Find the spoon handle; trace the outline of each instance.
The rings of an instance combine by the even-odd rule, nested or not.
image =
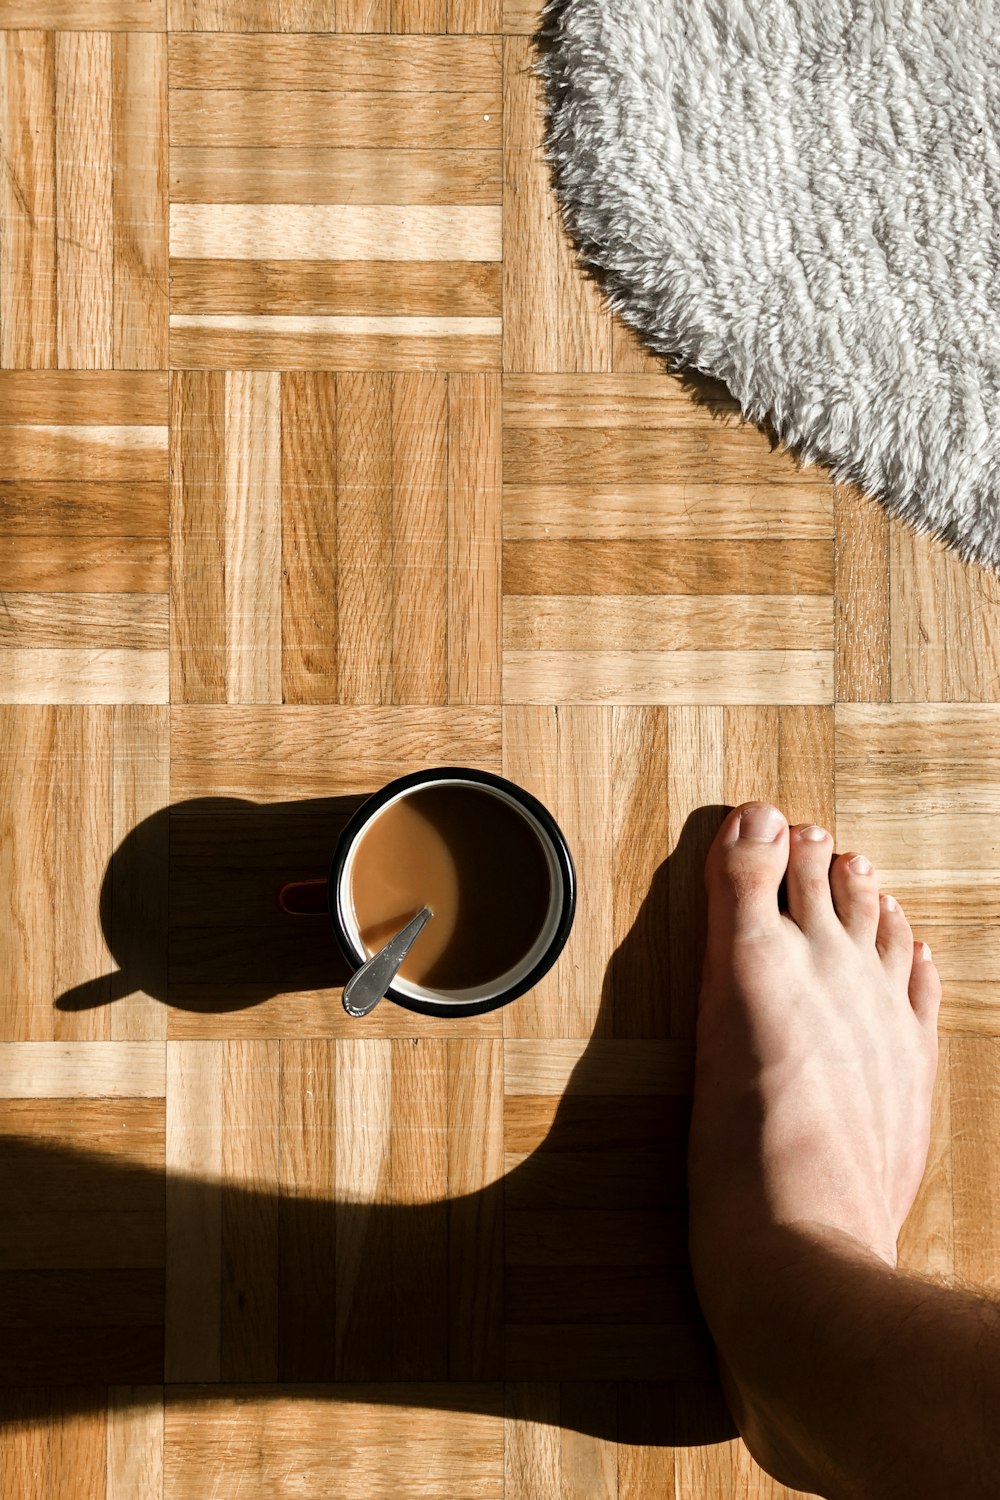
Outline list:
[[[342,998],[345,1010],[352,1016],[360,1017],[369,1013],[385,994],[413,943],[427,921],[433,914],[430,906],[424,906],[390,941],[353,974],[344,989]]]

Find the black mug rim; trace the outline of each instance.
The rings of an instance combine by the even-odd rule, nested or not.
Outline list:
[[[556,961],[566,943],[574,919],[576,900],[576,876],[572,858],[564,835],[549,810],[523,787],[493,773],[463,766],[442,766],[414,772],[395,779],[369,796],[353,814],[340,833],[328,876],[328,901],[330,917],[338,943],[354,973],[370,956],[353,944],[347,932],[340,900],[340,880],[350,847],[362,827],[369,822],[381,806],[400,794],[423,784],[456,777],[505,792],[535,817],[549,837],[562,877],[563,897],[559,923],[550,943],[531,970],[517,982],[494,996],[482,1000],[450,1002],[406,995],[390,985],[384,997],[417,1014],[458,1018],[483,1014],[510,1003],[538,983]]]

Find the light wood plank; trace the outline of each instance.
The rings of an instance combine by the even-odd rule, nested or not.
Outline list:
[[[171,387],[171,549],[171,702],[223,702],[226,696],[225,515],[225,378],[220,374],[201,371],[174,375]]]
[[[227,372],[225,390],[225,477],[224,578],[226,621],[226,702],[273,703],[281,702],[281,620],[280,375],[276,372],[255,374]]]
[[[657,919],[665,888],[669,850],[667,798],[667,710],[661,706],[612,709],[611,775],[613,951],[604,982],[604,1004],[612,1006],[614,1037],[662,1037],[668,1034],[669,1020],[667,957],[662,925]]]
[[[456,1040],[448,1042],[447,1115],[448,1137],[448,1225],[449,1269],[448,1286],[449,1372],[452,1380],[498,1378],[503,1372],[504,1326],[503,1283],[504,1270],[503,1139],[504,1056],[500,1040]]]
[[[836,525],[835,562],[836,667],[838,701],[888,701],[891,677],[889,516],[884,508],[850,487],[836,487],[834,510]]]
[[[394,32],[443,32],[447,30],[447,0],[392,0],[392,23]]]
[[[500,52],[493,38],[438,35],[421,37],[317,35],[291,36],[174,34],[169,41],[169,80],[171,89],[245,89],[249,78],[255,90],[322,90],[419,93],[491,90],[499,86]],[[411,29],[393,24],[396,31]]]
[[[1000,1042],[996,1038],[952,1038],[949,1047],[952,1136],[952,1164],[954,1231],[954,1273],[981,1288],[996,1288],[1000,1281],[1000,1192],[992,1165],[1000,1123]]]
[[[499,262],[441,261],[289,261],[253,259],[171,259],[171,306],[176,316],[234,313],[304,317],[310,315],[411,318],[427,314],[437,319],[499,317],[501,310]],[[282,148],[268,148],[259,154],[271,157]],[[391,151],[393,157],[406,153]]]
[[[162,594],[168,589],[168,552],[165,538],[71,537],[70,544],[47,546],[31,534],[18,534],[6,539],[0,553],[0,589],[27,592],[104,593],[108,592]]]
[[[504,380],[503,415],[505,428],[530,429],[583,429],[590,432],[598,429],[671,430],[679,435],[693,432],[718,433],[721,421],[718,405],[727,406],[729,428],[740,425],[740,403],[722,387],[719,402],[710,407],[696,404],[684,384],[685,377],[658,368],[657,374],[602,373],[512,373]],[[829,486],[816,471],[805,470],[802,474],[802,490],[827,490]]]
[[[83,472],[91,480],[154,480],[167,478],[167,428],[162,426],[28,425],[8,428],[0,456],[0,479],[55,480],[77,478]]]
[[[632,1383],[624,1390],[620,1387],[618,1422],[618,1500],[644,1500],[648,1495],[677,1495],[676,1452],[674,1446],[658,1445],[643,1440],[639,1434],[661,1430],[672,1431],[676,1420],[674,1386],[665,1382]],[[638,1441],[631,1441],[633,1432],[637,1435]]]
[[[111,1386],[108,1392],[107,1423],[107,1477],[106,1500],[162,1500],[163,1434],[163,1391],[161,1386]]]
[[[468,1500],[503,1500],[503,1419],[501,1386],[423,1386],[424,1408],[412,1405],[412,1386],[387,1384],[376,1389],[345,1384],[334,1401],[325,1390],[302,1386],[291,1399],[271,1386],[224,1387],[210,1395],[183,1387],[169,1394],[166,1401],[164,1491],[173,1500],[201,1500],[207,1491],[220,1500],[293,1500],[306,1487],[309,1493],[336,1493],[339,1500],[369,1500],[374,1485],[402,1500],[454,1500],[457,1487]],[[232,1453],[255,1454],[254,1469],[232,1463]]]
[[[4,594],[4,612],[0,619],[0,646],[21,648],[36,647],[82,648],[103,646],[109,649],[166,650],[168,643],[168,595],[20,593],[15,591]]]
[[[720,704],[784,702],[826,704],[832,696],[833,666],[832,651],[594,651],[504,650],[504,701],[510,703],[543,703],[555,700],[568,705],[635,704]]]
[[[0,219],[6,228],[0,244],[0,366],[7,368],[54,369],[58,364],[55,135],[55,38],[50,31],[9,29],[0,34],[0,100],[4,106],[0,121],[8,167],[0,176]],[[39,20],[22,16],[25,27],[37,27]],[[16,26],[14,14],[5,25]]]
[[[169,714],[166,708],[127,705],[114,709],[113,752],[113,842],[115,850],[111,879],[111,949],[124,978],[113,983],[117,996],[110,1013],[110,1037],[117,1040],[164,1039],[168,1033],[166,1004],[168,915],[167,895],[169,772]]]
[[[3,892],[5,941],[0,946],[0,1037],[12,1040],[52,1040],[53,1014],[55,928],[54,905],[55,875],[52,826],[55,787],[60,768],[56,757],[57,709],[45,706],[31,707],[0,707],[2,729],[0,767],[0,888]]]
[[[531,34],[535,32],[540,22],[543,0],[502,0],[502,10],[503,32],[510,34]]]
[[[645,426],[582,426],[536,427],[505,425],[504,448],[505,480],[512,485],[532,484],[542,472],[548,485],[579,485],[581,473],[594,483],[606,485],[648,481],[661,485],[668,481],[738,481],[750,486],[765,483],[775,471],[784,474],[793,495],[803,486],[803,473],[787,456],[776,452],[756,428],[723,423],[707,429],[679,417],[673,422],[663,419]]]
[[[898,1244],[899,1264],[922,1274],[951,1278],[955,1272],[953,1204],[950,1040],[946,1036],[939,1041],[938,1067],[932,1103],[930,1143],[924,1175],[915,1200],[900,1233]]]
[[[58,31],[55,36],[55,143],[57,266],[57,358],[61,368],[109,369],[112,364],[112,317],[114,261],[112,199],[111,82],[112,43],[110,34],[85,31]]]
[[[607,708],[568,707],[558,710],[558,823],[572,852],[577,878],[575,921],[557,965],[558,1009],[549,1016],[549,1036],[576,1037],[612,1033],[610,1006],[602,1009],[603,983],[613,944],[613,917],[610,878],[612,866],[610,784],[611,738],[611,711]]]
[[[171,31],[191,30],[202,31],[231,31],[239,29],[250,31],[308,31],[339,30],[336,0],[167,0],[168,24]]]
[[[832,594],[831,550],[829,544],[809,541],[749,541],[737,547],[705,540],[636,541],[623,537],[612,541],[566,541],[508,542],[504,544],[504,592],[510,595],[550,593],[555,579],[561,594],[677,595],[690,593],[703,595],[762,594],[771,595]]]
[[[503,31],[502,0],[447,0],[447,9],[448,15],[447,28],[450,33],[466,32],[487,33],[498,33]]]
[[[446,703],[450,642],[449,595],[455,575],[449,556],[449,540],[453,533],[449,511],[448,461],[451,439],[449,395],[452,378],[432,372],[395,376],[391,393],[392,450],[392,497],[391,690],[393,703]]]
[[[545,133],[541,81],[533,71],[535,57],[529,37],[506,36],[503,43],[504,177],[504,310],[503,371],[611,372],[611,316],[594,280],[583,273],[562,224],[542,146]]]
[[[171,204],[170,219],[170,254],[177,257],[244,259],[277,258],[320,260],[500,260],[501,235],[500,209],[491,206],[275,204],[211,204]]]
[[[168,656],[166,651],[151,650],[41,647],[36,648],[2,647],[0,651],[0,701],[11,703],[62,703],[66,704],[163,703],[168,702]]]
[[[404,710],[375,705],[351,706],[220,708],[194,706],[172,712],[171,796],[232,795],[301,797],[364,794],[390,780],[429,764],[456,764],[500,770],[500,710],[486,707],[444,709],[426,705]]]
[[[506,705],[503,709],[503,751],[502,774],[531,793],[557,816],[559,788],[558,765],[559,715],[554,705]],[[558,965],[550,968],[532,988],[502,1011],[504,1037],[544,1037],[549,1035],[550,1018],[558,1009]]]
[[[688,1041],[564,1039],[506,1039],[504,1043],[505,1095],[562,1095],[568,1087],[589,1097],[597,1095],[627,1096],[636,1095],[691,1094],[693,1086],[693,1045]]]
[[[220,1378],[224,1380],[275,1380],[278,1372],[278,1254],[279,1042],[273,1041],[232,1041],[225,1043],[222,1070],[223,1100],[222,1143]]]
[[[336,1143],[335,1139],[336,1065],[335,1046],[328,1040],[282,1040],[280,1044],[280,1152],[279,1249],[281,1273],[279,1285],[279,1374],[284,1381],[333,1380],[335,1373],[336,1329]]]
[[[454,149],[418,150],[401,147],[379,150],[273,146],[268,148],[177,146],[170,151],[170,202],[177,204],[299,204],[406,205],[410,204],[497,205],[502,202],[502,158],[499,150]],[[188,310],[173,296],[177,311]]]
[[[49,1440],[48,1494],[52,1496],[75,1492],[99,1496],[105,1493],[107,1480],[107,1420],[104,1399],[92,1402],[89,1408],[79,1402],[78,1393],[71,1388],[56,1389],[52,1393],[52,1417]]]
[[[285,703],[336,702],[338,697],[337,534],[337,406],[335,377],[327,372],[286,372],[281,381],[281,506],[282,584],[281,619],[282,641],[282,692]]]
[[[0,1098],[112,1098],[163,1097],[165,1090],[164,1045],[154,1042],[102,1042],[98,1041],[34,1042],[0,1042]]]
[[[507,597],[503,602],[504,648],[509,651],[629,651],[641,640],[645,652],[791,650],[819,652],[833,650],[833,626],[830,600],[821,595],[730,595],[702,597],[695,595],[604,595],[582,596],[553,593]]]
[[[749,801],[766,801],[780,806],[780,709],[774,705],[729,705],[724,709],[723,726],[723,747],[724,769],[721,792],[724,805],[734,807]],[[721,811],[718,820],[720,824],[724,815]]]
[[[79,482],[71,479],[50,482],[0,481],[0,535],[45,538],[47,542],[35,550],[57,549],[65,552],[67,541],[73,541],[73,550],[89,544],[94,536],[106,538],[125,536],[166,537],[167,528],[168,489],[166,481],[134,482]]]
[[[337,567],[338,685],[341,703],[391,703],[392,582],[385,579],[386,563],[392,558],[392,458],[391,454],[392,376],[380,372],[341,375],[337,381]]]
[[[161,369],[167,364],[168,260],[167,37],[153,27],[112,36],[112,112],[114,192],[114,363],[117,368]]]
[[[779,754],[780,806],[791,824],[814,822],[829,829],[836,839],[834,728],[833,705],[781,706],[779,710]]]
[[[61,999],[74,985],[85,984],[94,999],[110,999],[110,987],[102,979],[110,967],[106,933],[107,911],[102,912],[102,885],[112,853],[112,710],[108,708],[62,708],[57,710],[55,752],[62,771],[53,789],[54,935],[54,992]],[[57,1041],[102,1041],[110,1037],[107,1003],[76,1012],[57,1009],[53,1017],[53,1036]],[[95,1073],[101,1073],[101,1054],[95,1054]],[[46,656],[46,652],[25,652],[31,656]],[[79,1061],[86,1072],[86,1059],[82,1055]]]
[[[989,569],[961,562],[956,554],[894,519],[889,529],[891,588],[892,698],[894,702],[954,701],[961,702],[993,702],[1000,699],[1000,580]]]
[[[328,327],[292,332],[258,321],[259,325],[246,330],[230,328],[220,316],[200,321],[197,326],[180,326],[177,319],[172,320],[171,363],[174,368],[297,370],[321,369],[342,372],[369,371],[377,373],[428,370],[485,371],[499,368],[500,340],[491,320],[466,320],[466,324],[485,328],[481,331],[451,331],[438,320],[429,320],[432,325],[424,332],[343,332]]]
[[[40,372],[0,372],[0,426],[29,424],[58,425],[74,424],[112,426],[136,425],[147,426],[166,425],[168,418],[168,379],[165,372],[129,372],[61,370]]]
[[[75,31],[94,30],[105,31],[128,30],[150,31],[163,30],[165,23],[165,0],[4,0],[2,18],[4,27],[32,27],[55,31]]]
[[[617,1436],[617,1388],[613,1382],[573,1381],[562,1385],[560,1393],[560,1415],[562,1424],[560,1442],[561,1500],[618,1500]]]
[[[667,888],[667,921],[670,986],[670,1037],[693,1039],[707,928],[704,870],[706,851],[719,825],[725,784],[724,713],[721,707],[686,705],[668,709],[668,839],[673,852]]]
[[[392,1379],[472,1378],[472,1372],[449,1370],[449,1282],[458,1270],[449,1253],[449,1092],[451,1044],[445,1040],[391,1041],[391,1108],[393,1124],[389,1146],[388,1185],[395,1208],[390,1221],[391,1261],[390,1317],[392,1330],[391,1371]]]
[[[502,503],[500,444],[501,380],[495,375],[453,374],[448,381],[448,702],[454,704],[499,702],[501,690],[501,569]]]
[[[221,1182],[223,1171],[223,1139],[225,1043],[214,1041],[170,1041],[166,1043],[167,1064],[166,1127],[165,1380],[173,1382],[184,1380],[219,1381],[221,1370]],[[165,1427],[165,1451],[169,1456],[173,1445]]]
[[[505,1500],[536,1500],[540,1496],[558,1496],[560,1492],[560,1418],[559,1387],[557,1383],[534,1383],[507,1381],[505,1388]]]
[[[337,1042],[335,1151],[338,1206],[336,1257],[336,1379],[386,1379],[391,1365],[391,1321],[383,1292],[391,1275],[390,1221],[384,1207],[390,1192],[392,1042],[366,1039]]]
[[[375,92],[302,91],[271,96],[267,109],[261,109],[260,94],[252,90],[187,89],[173,92],[170,113],[170,146],[306,146],[375,149],[398,147],[427,150],[452,147],[457,139],[470,149],[497,149],[501,144],[499,91],[413,94],[402,111],[394,95]]]
[[[832,537],[832,522],[828,491],[797,484],[795,471],[776,473],[768,480],[753,474],[748,483],[726,476],[713,480],[680,474],[668,481],[550,482],[543,468],[534,479],[504,485],[504,535],[507,540],[531,541],[581,539],[621,540],[622,536],[652,540],[705,538],[715,540],[819,539]]]

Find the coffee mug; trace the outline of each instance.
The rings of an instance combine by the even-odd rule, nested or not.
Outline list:
[[[497,797],[515,808],[538,838],[549,874],[549,900],[538,934],[528,951],[504,972],[485,982],[462,989],[435,988],[396,976],[385,997],[412,1011],[433,1016],[465,1017],[484,1013],[507,1004],[534,986],[553,965],[566,943],[575,915],[576,874],[566,839],[549,811],[525,789],[500,776],[473,768],[445,766],[417,772],[393,780],[365,800],[341,831],[327,879],[285,882],[276,895],[281,908],[292,915],[329,915],[339,945],[353,973],[372,956],[364,949],[350,894],[353,867],[359,845],[375,818],[396,802],[419,789],[462,786]]]

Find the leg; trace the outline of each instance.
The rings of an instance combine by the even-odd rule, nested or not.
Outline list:
[[[896,1271],[896,1238],[921,1182],[928,1148],[940,983],[925,944],[915,944],[905,916],[890,897],[880,897],[872,866],[847,853],[832,862],[831,835],[814,827],[790,829],[778,811],[756,804],[728,815],[708,855],[709,933],[697,1026],[695,1098],[689,1151],[690,1249],[699,1298],[717,1346],[724,1386],[735,1419],[754,1456],[784,1483],[840,1500],[917,1500],[951,1493],[972,1499],[995,1493],[1000,1463],[1000,1312],[987,1298]],[[777,890],[787,869],[788,913],[778,911]],[[996,1403],[987,1419],[984,1397]]]

